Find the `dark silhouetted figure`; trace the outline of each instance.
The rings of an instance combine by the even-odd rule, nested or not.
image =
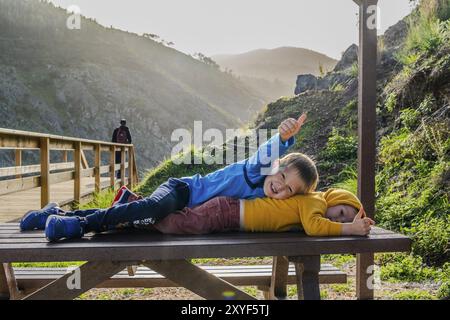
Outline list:
[[[123,119],[120,122],[120,127],[116,128],[113,133],[112,140],[112,142],[117,143],[126,144],[130,144],[132,141],[131,135],[129,129],[126,125],[126,121],[127,120]],[[121,153],[120,151],[116,151],[116,157],[115,161],[117,165],[121,163]],[[117,177],[118,178],[120,178],[121,174],[121,170],[118,170]]]

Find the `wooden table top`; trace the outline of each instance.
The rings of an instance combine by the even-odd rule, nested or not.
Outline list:
[[[168,235],[142,230],[127,230],[98,234],[87,234],[83,239],[65,240],[55,243],[49,243],[45,238],[44,231],[20,232],[18,223],[0,224],[0,262],[45,262],[68,261],[130,261],[208,258],[247,257],[274,256],[292,256],[351,253],[388,252],[398,252],[409,251],[411,247],[411,240],[406,236],[376,227],[373,228],[369,236],[365,237],[350,236],[332,237],[311,237],[299,232],[269,233],[254,233],[234,232],[205,235]]]

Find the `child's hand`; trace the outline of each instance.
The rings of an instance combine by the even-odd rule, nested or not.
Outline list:
[[[375,222],[371,219],[365,216],[365,212],[362,208],[355,217],[352,223],[351,224],[351,234],[354,235],[367,236],[370,232],[372,224],[373,225],[375,225]]]
[[[290,118],[283,121],[278,128],[278,129],[282,142],[285,142],[295,135],[299,132],[307,117],[306,113],[303,113],[297,120],[293,118]]]

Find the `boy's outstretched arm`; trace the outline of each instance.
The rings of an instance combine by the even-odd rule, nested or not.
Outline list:
[[[279,133],[260,146],[255,154],[248,159],[247,168],[251,176],[264,176],[270,174],[270,168],[275,161],[285,154],[289,147],[290,147],[295,143],[294,137],[300,130],[306,119],[306,114],[302,114],[297,120],[292,118],[284,120],[280,125],[278,129]],[[263,171],[259,170],[264,167]]]

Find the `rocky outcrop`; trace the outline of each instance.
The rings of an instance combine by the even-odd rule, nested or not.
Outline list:
[[[341,59],[337,64],[334,69],[334,72],[337,72],[342,71],[352,66],[358,59],[358,47],[356,44],[352,44],[343,54]]]

